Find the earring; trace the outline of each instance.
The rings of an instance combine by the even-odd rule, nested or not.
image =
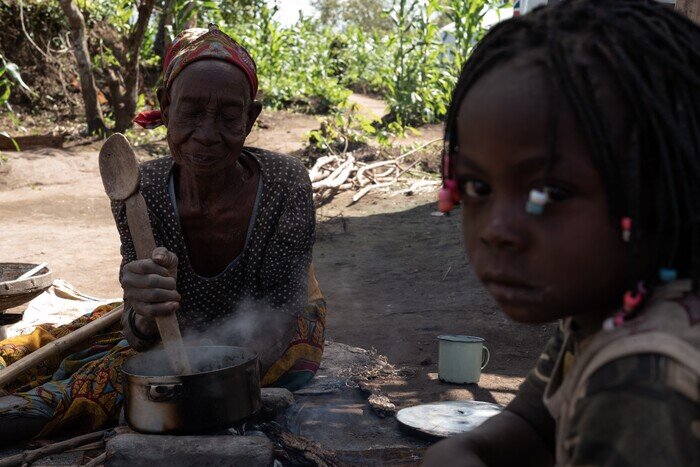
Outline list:
[[[639,307],[647,293],[647,290],[643,282],[639,282],[636,291],[629,290],[624,294],[622,310],[617,313],[613,316],[608,318],[604,321],[602,326],[604,330],[611,331],[623,325],[626,318],[630,315]]]
[[[670,268],[661,268],[659,271],[659,278],[662,282],[667,283],[674,282],[677,278],[677,270]]]
[[[542,190],[532,189],[529,194],[529,198],[525,209],[528,214],[535,215],[541,215],[544,211],[544,207],[549,201],[549,195],[547,191]]]

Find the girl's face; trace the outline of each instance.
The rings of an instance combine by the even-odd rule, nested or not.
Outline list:
[[[621,239],[621,232],[610,217],[603,181],[593,165],[589,148],[581,127],[563,95],[557,96],[556,127],[556,150],[558,158],[545,180],[545,168],[550,158],[549,140],[553,127],[549,106],[552,93],[557,92],[541,66],[511,64],[500,65],[478,80],[462,101],[457,122],[458,155],[455,168],[463,200],[463,234],[473,268],[506,313],[516,321],[538,323],[573,315],[593,314],[602,318],[620,306],[626,283],[626,245]],[[525,208],[531,189],[548,189],[551,199],[540,216],[527,214]]]

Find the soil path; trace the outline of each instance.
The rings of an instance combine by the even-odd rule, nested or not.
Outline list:
[[[475,399],[507,403],[551,333],[550,326],[529,327],[510,322],[501,314],[469,268],[461,243],[458,216],[433,218],[434,195],[385,197],[371,194],[349,207],[349,196],[342,195],[319,211],[318,237],[314,252],[319,281],[329,305],[328,337],[336,341],[365,348],[373,348],[406,370],[382,381],[385,392],[401,406],[423,401],[446,399]],[[66,280],[85,293],[103,297],[119,297],[121,292],[117,277],[120,261],[118,237],[98,172],[96,150],[41,150],[9,155],[10,160],[0,174],[0,262],[48,262],[58,278]],[[453,386],[437,381],[437,335],[446,333],[477,335],[486,338],[492,357],[479,385]],[[318,125],[314,117],[278,113],[268,117],[269,128],[256,130],[252,137],[254,144],[274,150],[290,151],[302,147],[298,136]]]
[[[389,111],[385,101],[371,96],[354,93],[349,96],[349,101],[357,105],[359,113],[371,119],[379,120]]]

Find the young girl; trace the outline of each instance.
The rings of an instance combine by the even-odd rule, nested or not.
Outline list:
[[[650,0],[570,0],[500,24],[485,37],[465,66],[456,89],[446,127],[445,186],[439,201],[444,211],[461,200],[465,242],[473,268],[506,313],[516,320],[535,324],[560,319],[560,328],[505,411],[470,433],[437,444],[426,454],[425,465],[590,465],[641,466],[700,465],[700,142],[700,28],[667,6]]]

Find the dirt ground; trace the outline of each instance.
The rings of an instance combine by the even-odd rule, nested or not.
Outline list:
[[[470,269],[461,242],[458,213],[450,217],[433,217],[435,193],[410,196],[369,195],[350,207],[350,194],[343,194],[318,211],[318,235],[314,255],[318,278],[329,307],[327,338],[351,345],[375,349],[400,369],[395,377],[381,381],[382,390],[401,407],[423,401],[470,399],[507,403],[551,334],[551,326],[528,326],[512,323],[502,315]],[[98,143],[64,150],[46,149],[7,154],[10,160],[0,167],[0,262],[48,262],[57,278],[65,279],[86,294],[102,297],[118,297],[122,294],[116,277],[120,261],[119,240],[99,176],[97,160]],[[445,333],[484,336],[492,357],[478,385],[460,386],[441,383],[437,377],[438,345],[436,337]],[[289,153],[302,148],[302,135],[319,125],[314,116],[278,112],[264,114],[262,127],[255,130],[247,144]],[[420,138],[427,141],[440,136],[439,126],[425,128]]]

